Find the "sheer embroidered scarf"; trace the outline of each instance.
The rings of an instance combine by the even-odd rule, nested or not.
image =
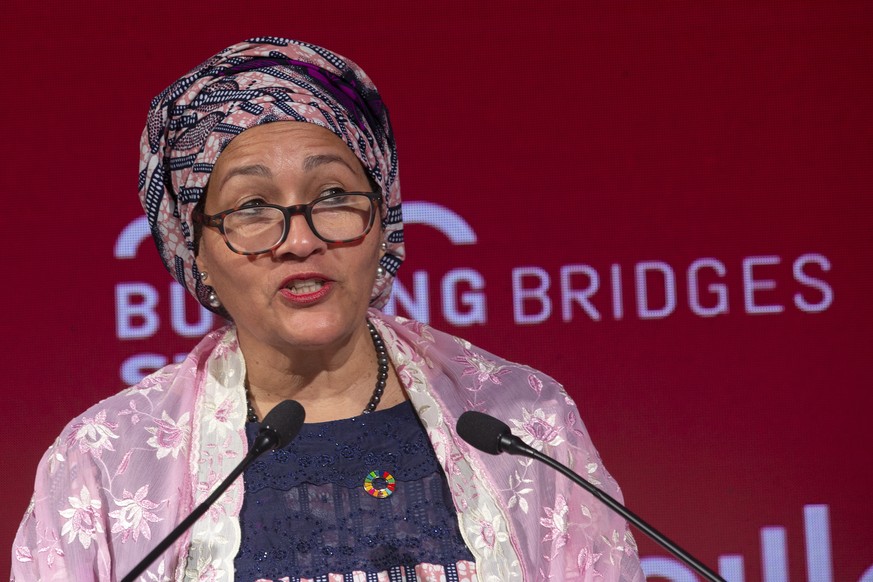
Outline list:
[[[182,363],[165,368],[135,386],[95,406],[70,423],[40,463],[33,501],[19,529],[13,551],[13,580],[108,580],[122,577],[207,495],[246,453],[244,364],[232,326],[209,334]],[[392,361],[424,425],[449,483],[465,541],[475,557],[479,580],[643,580],[632,535],[624,523],[590,495],[540,465],[519,457],[486,455],[470,448],[454,432],[456,420],[464,410],[478,409],[505,420],[519,437],[568,465],[619,500],[620,491],[603,466],[572,401],[560,385],[538,371],[500,359],[463,341],[419,323],[369,312],[387,344]],[[150,568],[145,580],[233,580],[233,561],[240,544],[239,514],[244,487],[240,479],[193,529]]]

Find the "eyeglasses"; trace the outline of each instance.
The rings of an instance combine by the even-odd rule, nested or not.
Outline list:
[[[328,243],[347,244],[356,242],[365,237],[372,227],[381,198],[381,192],[343,192],[318,198],[306,204],[283,206],[263,203],[256,206],[247,206],[226,210],[210,216],[198,210],[193,214],[193,220],[202,225],[218,229],[230,249],[238,254],[251,255],[266,253],[276,248],[286,240],[290,230],[291,216],[303,214],[312,232],[320,239]]]

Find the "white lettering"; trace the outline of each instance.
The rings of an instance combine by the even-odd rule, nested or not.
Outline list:
[[[645,557],[640,559],[640,564],[644,573],[646,578],[663,578],[673,582],[697,582],[697,578],[690,569],[680,562],[671,558],[659,557]]]
[[[831,544],[829,526],[829,511],[827,505],[805,505],[804,510],[804,526],[808,582],[833,582],[833,567],[831,553]]]
[[[643,261],[632,265],[637,317],[642,320],[666,318],[678,310],[677,284],[686,285],[689,312],[707,318],[741,311],[731,306],[732,293],[726,279],[733,269],[739,270],[741,265],[730,265],[715,257],[702,257],[691,261],[683,273],[664,261]],[[622,320],[625,315],[623,270],[628,268],[617,263],[609,264],[609,275],[587,264],[574,263],[558,266],[559,272],[561,320],[567,323],[580,320],[576,315],[581,311],[592,321],[601,321],[604,316],[600,309],[610,309],[615,321]],[[446,322],[456,327],[487,323],[488,300],[484,275],[476,269],[465,267],[451,270],[440,280],[439,299]],[[530,265],[513,268],[511,276],[514,323],[521,325],[542,324],[552,316],[551,274],[544,267]],[[765,268],[779,266],[782,260],[778,255],[745,257],[741,260],[744,308],[747,314],[781,313],[787,306],[771,298],[772,291],[785,282],[779,277],[770,274]],[[822,254],[807,253],[793,261],[794,278],[800,286],[793,298],[796,309],[812,313],[824,311],[833,304],[834,291],[819,271],[829,271],[832,263]],[[385,308],[386,313],[393,314],[400,310],[405,315],[427,323],[431,322],[430,273],[417,270],[412,276],[411,291],[398,280]],[[202,335],[215,319],[203,310],[195,323],[183,318],[183,307],[174,291],[170,296],[173,330],[187,338]],[[612,285],[607,299],[605,284]],[[597,303],[598,294],[603,296],[601,304]]]
[[[675,275],[670,265],[660,261],[645,261],[639,263],[635,266],[636,284],[637,312],[641,319],[654,319],[666,317],[674,311],[676,306],[676,290]],[[651,271],[659,272],[663,275],[665,302],[660,309],[654,309],[649,306],[646,274]]]
[[[410,295],[399,279],[395,279],[392,292],[384,310],[386,314],[396,315],[397,303],[399,302],[410,318],[414,319],[426,324],[430,322],[429,280],[427,271],[415,271],[413,275],[413,295]]]
[[[207,333],[211,328],[213,324],[213,314],[203,306],[198,304],[199,318],[197,322],[192,324],[188,322],[186,310],[186,299],[188,296],[187,290],[176,282],[170,283],[170,300],[171,322],[172,329],[178,334],[184,337],[199,337]]]
[[[561,267],[560,273],[562,314],[563,321],[568,322],[572,320],[572,305],[574,301],[580,305],[585,312],[592,320],[599,321],[601,317],[596,308],[590,303],[589,298],[599,289],[600,281],[598,271],[587,265],[566,265]],[[588,286],[582,290],[573,290],[571,286],[572,275],[583,274],[588,278]]]
[[[536,324],[546,320],[551,314],[552,303],[547,294],[550,284],[550,276],[544,269],[537,267],[517,267],[512,270],[512,286],[514,321],[518,324]],[[529,314],[525,312],[524,305],[525,300],[539,301],[540,309],[538,313]],[[524,288],[523,281],[527,277],[533,277],[538,279],[538,286],[528,289]]]
[[[788,566],[786,552],[786,531],[784,527],[763,527],[760,534],[761,539],[762,563],[764,578],[764,582],[788,582]]]
[[[702,258],[692,262],[688,269],[687,276],[689,303],[691,309],[695,314],[705,317],[710,317],[728,312],[728,294],[726,285],[722,283],[712,283],[707,286],[707,291],[716,296],[716,304],[710,307],[705,307],[701,305],[699,297],[699,289],[698,272],[703,268],[713,269],[719,277],[725,277],[726,269],[723,263],[713,258]]]
[[[162,368],[168,364],[167,358],[163,355],[151,353],[142,353],[130,357],[125,360],[120,369],[120,376],[125,385],[131,386],[137,384],[148,375]],[[182,362],[189,354],[183,352],[175,354],[173,361],[176,363]]]
[[[203,335],[212,328],[212,312],[201,305],[197,304],[199,317],[196,323],[188,323],[188,317],[186,308],[186,304],[190,302],[188,292],[184,287],[173,281],[170,285],[170,323],[174,331],[183,337],[199,337]]]
[[[793,273],[795,280],[804,285],[818,290],[822,295],[821,301],[817,303],[811,303],[805,300],[801,293],[794,294],[794,304],[802,311],[815,313],[823,311],[829,308],[833,301],[833,291],[829,284],[819,279],[809,276],[804,272],[804,268],[807,264],[812,263],[818,264],[821,269],[826,272],[830,271],[831,267],[830,261],[823,255],[813,253],[810,253],[799,256],[793,263]]]
[[[458,326],[467,326],[478,323],[482,324],[486,323],[486,314],[485,295],[481,291],[486,287],[482,275],[473,269],[460,268],[451,270],[443,279],[441,286],[444,317],[450,324]],[[463,313],[458,309],[457,290],[459,283],[468,283],[473,290],[460,293],[460,304],[467,308]]]
[[[155,308],[158,302],[158,293],[151,285],[144,283],[118,283],[115,288],[116,322],[116,336],[120,339],[140,339],[150,337],[156,333],[159,327],[159,318],[155,312]]]
[[[745,307],[746,312],[750,314],[779,313],[783,311],[783,306],[778,304],[764,305],[755,304],[755,290],[770,290],[776,288],[776,283],[773,279],[755,280],[753,274],[753,267],[761,265],[778,265],[781,259],[777,256],[761,256],[759,257],[750,257],[744,258],[742,264]]]
[[[621,320],[623,317],[623,300],[621,274],[621,269],[619,264],[612,264],[611,267],[612,304],[613,310],[613,315],[615,320]]]
[[[126,359],[121,365],[120,374],[121,378],[125,385],[131,386],[137,384],[147,375],[167,365],[167,358],[159,354],[149,353],[144,353],[132,356]]]
[[[718,557],[718,564],[719,574],[728,582],[744,582],[744,561],[742,556],[738,555],[724,555]]]

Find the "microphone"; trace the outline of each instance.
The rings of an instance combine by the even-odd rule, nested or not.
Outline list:
[[[133,582],[155,560],[162,554],[187,530],[196,522],[235,480],[255,459],[268,450],[285,447],[295,438],[301,429],[305,419],[305,411],[302,405],[293,400],[285,400],[277,405],[265,416],[258,434],[252,446],[246,456],[206,499],[168,535],[144,558],[137,565],[121,582]]]
[[[276,448],[284,448],[296,437],[301,429],[305,419],[305,411],[302,405],[294,400],[284,400],[274,407],[264,418],[257,436],[249,453],[255,458],[268,450]]]
[[[504,452],[515,455],[525,456],[542,462],[555,469],[579,485],[629,522],[634,525],[667,550],[691,567],[707,580],[714,582],[726,582],[721,577],[606,493],[596,487],[564,465],[524,443],[520,438],[512,434],[507,424],[491,416],[477,411],[468,411],[463,413],[457,421],[456,432],[466,442],[480,451],[493,455],[497,455]]]
[[[498,419],[484,413],[473,411],[466,411],[460,417],[456,426],[457,433],[466,442],[479,450],[492,455],[497,455],[503,452],[530,457],[534,455],[537,451],[512,434],[508,425]]]

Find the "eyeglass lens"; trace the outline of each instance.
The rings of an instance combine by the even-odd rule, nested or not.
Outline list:
[[[369,197],[358,194],[350,194],[344,196],[332,197],[317,201],[310,206],[311,220],[316,235],[329,242],[349,241],[362,236],[370,225],[373,206]],[[254,253],[268,251],[280,243],[285,229],[285,215],[281,209],[269,206],[257,207],[240,208],[224,217],[224,229],[227,240],[234,249],[243,252]]]

